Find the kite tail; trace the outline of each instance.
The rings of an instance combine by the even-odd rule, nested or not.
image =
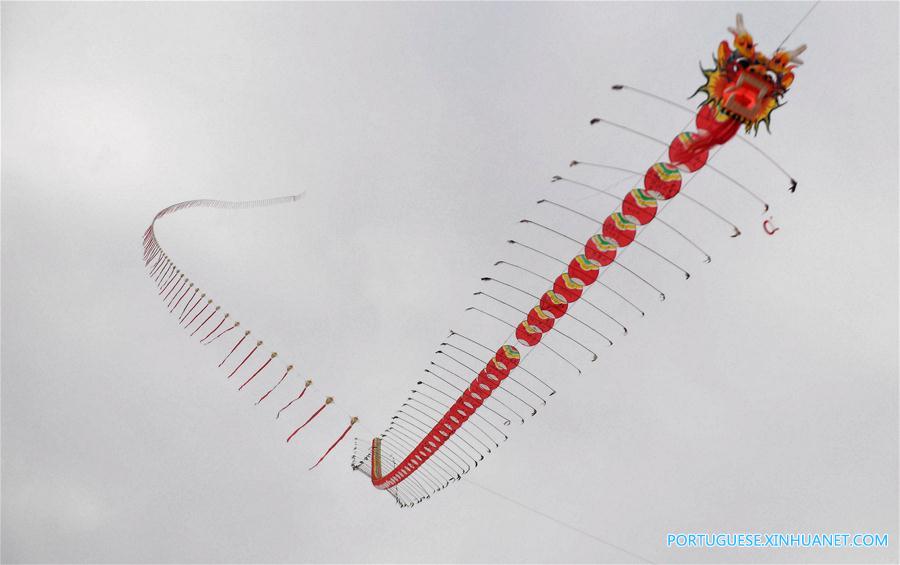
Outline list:
[[[334,401],[332,397],[327,397],[325,401],[321,407],[312,414],[312,416],[290,434],[286,440],[286,443],[290,441],[296,434],[308,424],[318,415],[330,404]]]
[[[221,332],[203,345],[208,345],[215,341],[220,337],[226,333],[240,326],[240,322],[235,322],[232,326]]]
[[[173,303],[180,294],[182,290],[186,285],[190,281],[185,277],[184,279],[178,287],[174,294],[173,294],[166,307],[168,308],[171,307]],[[190,284],[193,286],[193,283]],[[169,311],[172,313],[172,310]]]
[[[312,380],[306,380],[304,387],[301,391],[297,397],[292,400],[278,411],[276,415],[276,419],[278,419],[280,415],[284,410],[288,408],[295,402],[301,399],[304,395],[309,386],[312,384]]]
[[[241,384],[238,390],[240,391],[258,375],[262,371],[268,366],[275,357],[277,357],[277,352],[272,352],[270,358],[263,363],[243,384]]]
[[[351,418],[350,423],[344,431],[338,438],[319,459],[309,470],[316,468],[329,454],[345,437],[353,426],[359,419],[355,416]]]
[[[209,306],[213,302],[212,299],[208,299],[207,302],[201,310],[197,312],[184,327],[189,328],[193,323]],[[194,304],[194,309],[203,298],[206,295],[204,294],[197,303]],[[187,315],[191,314],[189,311]]]
[[[200,207],[227,209],[245,209],[294,202],[304,195],[299,194],[290,196],[261,200],[240,202],[209,200],[191,200],[172,205],[158,212],[143,234],[143,260],[147,274],[153,281],[158,294],[169,312],[177,317],[179,325],[195,336],[220,311],[221,306],[212,306],[214,301],[201,291],[198,285],[190,280],[185,272],[178,268],[158,242],[155,232],[155,222],[165,216],[185,208]],[[240,326],[240,322],[233,322],[231,326],[224,326],[231,314],[226,313],[198,342],[204,345],[210,345],[229,332]],[[274,352],[239,386],[240,391],[267,368],[278,354]],[[238,373],[262,345],[263,341],[259,341],[228,375],[229,379]],[[221,368],[242,345],[251,332],[247,329],[217,366]],[[327,396],[323,405],[289,436],[287,441],[313,420],[334,400]],[[293,365],[288,365],[281,377],[255,404],[260,403],[284,382]],[[280,410],[275,417],[303,397],[312,382],[308,379],[300,394]],[[357,420],[355,416],[347,429],[319,460],[317,466],[346,435]],[[176,314],[178,307],[183,308]]]
[[[219,368],[227,361],[234,352],[243,342],[246,338],[251,332],[247,329],[244,334],[226,356],[218,365]]]
[[[261,340],[257,341],[256,345],[247,355],[240,363],[226,378],[230,379],[244,364],[257,350],[263,343]]]
[[[185,316],[188,311],[188,308],[194,300],[194,298],[200,290],[199,288],[194,288],[194,294],[190,296],[185,304],[183,309],[179,317],[179,324],[183,321]]]
[[[226,313],[223,318],[206,336],[201,339],[201,343],[203,342],[222,326],[225,321],[230,315],[231,314]]]
[[[265,399],[270,394],[284,381],[288,374],[293,368],[293,365],[288,365],[284,373],[280,379],[263,395],[259,399],[255,404],[257,405]]]
[[[181,294],[174,306],[170,309],[170,313],[174,313],[174,311],[180,304],[185,297],[189,293],[190,289],[195,285],[192,281],[186,290]]]
[[[213,312],[211,312],[209,316],[190,334],[191,337],[197,333],[215,314],[221,308],[220,306],[216,306]]]

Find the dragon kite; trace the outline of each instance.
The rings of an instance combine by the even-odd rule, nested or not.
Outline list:
[[[597,353],[559,325],[567,318],[584,327],[610,346],[613,342],[606,333],[573,311],[580,302],[625,334],[628,329],[618,316],[584,297],[589,287],[597,286],[631,311],[643,316],[645,311],[625,294],[600,279],[609,269],[617,268],[639,285],[650,287],[664,300],[665,293],[621,258],[628,246],[640,247],[689,278],[690,273],[658,250],[640,242],[641,231],[654,221],[702,253],[707,263],[711,257],[696,242],[659,216],[666,205],[678,197],[732,228],[732,238],[741,234],[740,228],[712,206],[683,192],[696,173],[707,168],[769,210],[764,198],[710,163],[711,152],[735,138],[741,128],[755,135],[763,124],[768,132],[772,113],[783,104],[806,46],[790,50],[777,48],[770,57],[759,50],[739,13],[734,27],[727,28],[733,38],[718,45],[712,69],[703,69],[705,83],[695,92],[706,96],[695,110],[635,88],[616,84],[613,89],[653,97],[692,113],[695,129],[678,133],[669,143],[600,117],[590,121],[634,133],[664,146],[663,154],[644,171],[574,160],[570,167],[596,167],[627,172],[639,180],[624,196],[560,175],[551,180],[579,185],[618,201],[617,209],[602,219],[548,199],[537,201],[542,208],[553,207],[596,225],[595,232],[580,240],[529,218],[521,223],[579,246],[579,253],[563,259],[532,245],[509,239],[510,244],[564,266],[556,276],[542,274],[539,268],[500,260],[494,265],[542,284],[544,291],[528,291],[525,284],[491,276],[482,279],[530,302],[521,307],[482,290],[475,294],[518,313],[515,321],[475,306],[468,309],[505,326],[510,333],[506,341],[492,347],[453,329],[413,390],[382,434],[368,442],[357,442],[351,468],[364,474],[375,488],[389,492],[401,506],[412,506],[459,479],[508,438],[504,427],[537,411],[556,391],[547,381],[524,365],[529,353],[540,346],[581,373],[581,369],[546,340],[554,334],[585,350],[595,362]],[[176,266],[156,239],[155,222],[168,214],[190,207],[244,208],[294,202],[302,195],[248,202],[192,200],[160,210],[144,235],[144,261],[164,303],[190,335],[201,334],[199,342],[209,346],[233,331],[235,338],[220,364],[231,379],[249,365],[246,374],[238,378],[240,390],[270,378],[256,403],[262,403],[290,378],[294,365],[288,363],[272,372],[282,357],[262,349],[264,342],[250,338],[251,331],[244,330]],[[323,392],[285,441],[289,441],[336,401]],[[295,403],[301,404],[313,381],[307,378],[275,416],[279,417]],[[317,467],[359,420],[355,416],[311,467]],[[798,183],[777,163],[748,140],[739,136],[789,178],[792,193]],[[774,234],[770,219],[764,222],[765,233]]]

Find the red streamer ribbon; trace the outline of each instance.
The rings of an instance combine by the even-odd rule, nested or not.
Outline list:
[[[310,417],[309,419],[291,433],[286,440],[286,443],[290,441],[296,434],[308,424],[332,402],[333,402],[333,397],[327,397],[324,404],[315,412]]]
[[[203,342],[208,338],[216,331],[217,331],[229,316],[229,315],[230,314],[226,313],[222,320],[204,337],[199,341]]]
[[[322,456],[313,466],[309,468],[310,471],[318,466],[329,454],[344,438],[353,426],[358,420],[356,417],[352,417],[349,425],[339,437],[328,449]]]
[[[168,292],[163,299],[164,301],[169,299],[169,297],[177,286],[180,293],[180,287],[178,287],[178,282],[183,280],[182,286],[185,284],[186,280],[184,277],[183,273],[179,275],[178,280],[172,286]]]
[[[277,383],[270,388],[255,404],[257,405],[273,392],[285,379],[288,373],[292,370],[293,366],[289,365],[282,376],[277,382]]]
[[[181,291],[187,284],[189,282],[187,278],[183,278],[185,279],[181,282],[181,286],[179,286],[177,292],[176,290],[173,296],[172,294],[172,299],[168,302],[167,307],[171,307],[173,303],[178,296]]]
[[[180,297],[173,307],[170,309],[170,313],[173,313],[174,311],[180,303],[188,293],[193,286],[193,282],[191,284],[184,292]]]
[[[209,341],[204,344],[208,345],[226,333],[234,329],[240,325],[239,322],[235,322],[232,326],[223,331],[218,334],[212,339]]]
[[[243,365],[255,352],[262,343],[262,341],[258,341],[256,345],[247,355],[235,369],[229,374],[227,378],[230,379]]]
[[[185,317],[188,312],[188,307],[191,303],[199,291],[199,288],[195,288],[194,293],[188,300],[185,305],[182,312],[179,317],[179,323],[184,321]]]
[[[242,390],[245,386],[255,378],[260,372],[264,370],[277,355],[277,353],[272,353],[269,359],[241,385],[238,390]]]
[[[167,259],[162,269],[158,272],[156,276],[155,281],[159,289],[171,265],[171,262]]]
[[[209,321],[219,309],[221,307],[217,306],[214,310],[190,335],[191,336],[195,335],[205,324],[208,320]]]
[[[204,306],[185,326],[186,328],[190,326],[208,307],[211,303],[213,301],[209,300],[208,300],[206,304]]]
[[[200,297],[193,305],[187,313],[182,320],[182,323],[188,317],[199,304],[203,299],[205,297],[205,293],[200,296]],[[190,319],[192,320],[183,326],[188,328],[193,322],[196,318],[198,316],[202,313],[203,309],[197,313],[194,318]],[[209,302],[208,301],[204,309],[208,306]]]
[[[158,295],[162,295],[168,288],[171,283],[176,279],[176,276],[178,273],[177,269],[168,280],[164,286],[163,286]]]
[[[304,387],[298,396],[292,400],[286,405],[280,409],[276,415],[276,419],[278,419],[281,412],[288,408],[295,402],[303,397],[308,387],[312,384],[312,380],[307,380]]]
[[[245,332],[244,336],[240,338],[240,339],[237,343],[220,363],[217,367],[221,367],[227,360],[231,355],[242,343],[250,333],[249,330]]]

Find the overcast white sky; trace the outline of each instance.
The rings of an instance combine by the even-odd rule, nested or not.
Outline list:
[[[777,45],[809,7],[809,3],[383,4],[66,4],[2,3],[2,561],[7,562],[620,562],[636,558],[464,481],[412,510],[402,510],[349,469],[350,439],[313,473],[305,470],[355,414],[362,419],[354,435],[365,441],[385,427],[450,327],[467,329],[490,343],[503,341],[506,330],[462,313],[497,258],[521,258],[503,242],[514,236],[570,256],[574,249],[515,224],[530,215],[586,238],[592,227],[533,205],[547,195],[603,218],[612,202],[548,180],[556,173],[607,184],[623,175],[566,167],[572,158],[644,169],[657,158],[658,146],[625,133],[587,125],[592,116],[608,117],[670,140],[689,118],[671,107],[608,89],[620,81],[683,101],[702,81],[697,61],[706,64],[738,10],[765,52]],[[632,331],[589,365],[582,376],[541,367],[560,392],[472,475],[471,481],[656,562],[896,562],[898,537],[898,4],[822,3],[787,43],[809,43],[795,86],[758,142],[800,181],[793,196],[779,172],[742,144],[731,143],[714,162],[768,197],[779,233],[766,237],[759,206],[705,171],[688,192],[721,208],[745,230],[741,238],[682,201],[664,212],[713,254],[711,265],[658,227],[644,236],[694,273],[690,281],[635,250],[634,259],[670,297],[662,304],[643,288],[616,279],[648,311],[644,320],[620,309]],[[190,343],[160,304],[140,261],[140,236],[154,213],[170,203],[192,198],[253,199],[303,191],[308,197],[295,205],[245,212],[187,211],[159,223],[160,240],[190,277],[299,371],[267,407],[251,401],[275,376],[240,395],[215,367],[223,351]],[[871,532],[891,534],[888,550],[676,550],[664,546],[668,531]],[[282,439],[328,393],[338,402],[289,447]],[[317,382],[308,400],[276,423],[272,416],[309,375]],[[556,267],[532,258],[529,263],[549,273]]]

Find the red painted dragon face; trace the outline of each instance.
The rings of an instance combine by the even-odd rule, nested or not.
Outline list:
[[[752,37],[744,26],[742,16],[738,13],[735,28],[728,28],[734,37],[731,47],[726,40],[720,43],[715,59],[715,68],[702,70],[708,82],[696,91],[706,93],[707,97],[703,104],[713,103],[719,111],[745,124],[746,131],[757,131],[762,122],[768,130],[771,112],[781,105],[781,99],[793,82],[793,69],[802,63],[798,56],[807,48],[803,45],[793,51],[777,50],[771,58],[757,51]]]

